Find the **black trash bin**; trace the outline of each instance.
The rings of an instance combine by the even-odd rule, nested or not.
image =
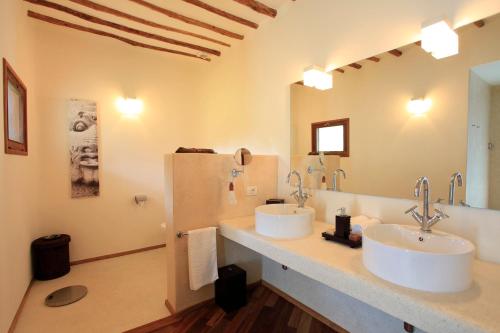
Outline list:
[[[71,239],[69,235],[65,234],[59,234],[38,238],[32,242],[31,247],[32,258],[34,278],[38,280],[51,280],[62,276],[66,274],[70,271],[69,252],[69,243]]]
[[[247,304],[246,274],[246,271],[235,265],[228,265],[218,269],[219,278],[215,283],[215,303],[219,306],[226,312],[230,312],[239,309]]]

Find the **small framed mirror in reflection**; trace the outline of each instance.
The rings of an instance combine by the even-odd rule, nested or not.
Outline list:
[[[6,154],[28,155],[27,129],[27,90],[24,84],[4,57],[3,62],[3,80],[4,114],[4,142]]]
[[[250,151],[248,149],[244,148],[241,148],[237,150],[234,156],[234,159],[237,165],[242,166],[248,165],[251,163],[252,159],[252,155]]]

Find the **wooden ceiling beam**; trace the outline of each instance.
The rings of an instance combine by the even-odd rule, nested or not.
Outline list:
[[[244,36],[221,28],[215,26],[201,21],[188,17],[167,9],[155,5],[144,0],[128,0],[130,1],[143,6],[152,10],[160,13],[174,19],[179,20],[185,23],[197,26],[220,34],[229,37],[241,40],[244,39]]]
[[[476,27],[481,28],[485,25],[485,21],[483,20],[480,20],[476,21],[473,23]]]
[[[378,57],[373,56],[366,59],[374,62],[379,62],[380,60],[380,58]]]
[[[225,46],[230,47],[230,44],[224,42],[219,40],[215,39],[202,35],[194,33],[188,31],[165,25],[161,24],[138,17],[94,2],[90,0],[68,0],[74,3],[84,6],[88,8],[108,14],[123,18],[139,23],[155,28],[190,36],[222,45]]]
[[[27,14],[29,17],[52,24],[69,28],[98,35],[115,39],[123,42],[133,46],[140,47],[163,52],[186,56],[188,57],[197,58],[206,61],[210,61],[210,58],[197,55],[181,51],[175,50],[159,47],[152,45],[139,42],[123,37],[110,33],[104,31],[82,26],[61,20],[48,16],[43,15],[29,10]]]
[[[220,51],[185,42],[169,38],[128,27],[92,16],[52,2],[45,0],[25,0],[25,1],[57,10],[77,17],[84,20],[97,24],[113,28],[125,32],[138,35],[144,37],[179,46],[189,48],[218,56],[222,53]]]
[[[397,49],[394,49],[387,52],[394,56],[399,57],[403,54],[403,52]]]
[[[361,69],[362,67],[363,66],[357,63],[351,63],[353,64],[349,64],[348,66],[356,69]]]
[[[227,12],[223,10],[210,5],[202,1],[198,0],[184,0],[182,1],[186,2],[215,14],[244,25],[252,28],[257,29],[258,28],[258,24]]]
[[[236,2],[246,6],[259,13],[265,15],[269,16],[273,18],[277,16],[277,10],[266,5],[258,1],[254,0],[233,0]]]

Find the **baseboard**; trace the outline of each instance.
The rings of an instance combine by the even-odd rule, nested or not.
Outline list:
[[[77,265],[86,263],[118,257],[137,253],[142,252],[153,250],[161,248],[166,247],[166,244],[158,244],[160,245],[156,245],[137,249],[121,252],[106,255],[90,258],[79,260],[74,261],[70,262],[70,265]]]
[[[23,309],[28,296],[31,290],[34,280],[32,279],[29,284],[23,297],[14,317],[8,330],[8,333],[13,333],[17,324],[18,320]]]
[[[267,288],[294,305],[314,318],[331,328],[336,332],[341,333],[349,333],[349,332],[337,324],[322,315],[294,298],[275,286],[266,281],[262,281],[262,285]]]
[[[165,299],[165,305],[167,309],[171,315],[175,313],[175,311],[173,307],[168,300],[169,299]]]

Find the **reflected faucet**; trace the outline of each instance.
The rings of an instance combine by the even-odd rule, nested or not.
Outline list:
[[[297,202],[299,208],[303,208],[305,203],[307,200],[311,195],[303,191],[302,179],[300,174],[297,170],[293,170],[291,171],[290,171],[287,177],[287,181],[290,185],[291,178],[293,174],[294,175],[296,176],[298,180],[298,190],[294,191],[290,195],[294,197]]]
[[[423,200],[423,211],[420,215],[416,210],[418,209],[418,205],[416,205],[406,211],[405,214],[410,214],[419,224],[423,232],[431,232],[431,227],[443,219],[450,217],[440,210],[435,209],[435,216],[429,216],[429,206],[430,196],[429,179],[424,176],[417,179],[417,180],[414,192],[415,197],[418,198],[423,190],[424,195]]]
[[[323,163],[324,153],[322,152],[320,152],[318,156],[319,164],[320,162],[320,167],[318,168],[314,168],[312,165],[308,166],[307,170],[308,174],[312,174],[313,172],[317,172],[324,173],[325,169],[324,162]]]
[[[334,191],[338,191],[337,182],[337,177],[340,172],[342,174],[344,179],[346,179],[346,174],[344,170],[342,169],[338,169],[334,172],[333,176],[332,189]]]
[[[450,179],[449,192],[449,197],[448,202],[450,205],[454,205],[455,189],[455,180],[459,187],[462,187],[463,182],[462,175],[460,172],[453,173]]]

